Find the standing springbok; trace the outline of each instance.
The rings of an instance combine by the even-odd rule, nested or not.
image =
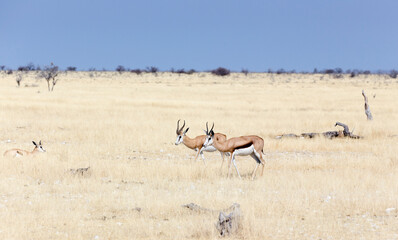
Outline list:
[[[199,155],[200,155],[205,165],[206,165],[205,159],[203,153],[203,151],[209,152],[213,152],[218,150],[216,148],[212,146],[204,147],[203,145],[206,139],[206,135],[201,135],[194,138],[190,138],[186,135],[187,131],[188,133],[189,127],[184,130],[185,124],[185,119],[183,126],[179,129],[179,124],[180,120],[178,120],[177,123],[177,127],[176,131],[177,137],[175,144],[176,145],[178,145],[182,143],[189,148],[193,150],[197,151],[197,153],[195,157],[195,161],[196,161]],[[224,134],[219,133],[215,133],[215,135],[222,139],[226,140],[226,135]],[[222,165],[224,161],[224,156],[225,152],[219,151],[221,155],[222,159]]]
[[[231,155],[228,171],[228,177],[229,177],[231,166],[231,162],[232,162],[238,174],[239,178],[241,178],[235,160],[235,156],[245,156],[250,155],[257,163],[252,173],[252,181],[254,178],[258,167],[261,163],[263,166],[261,175],[263,175],[264,168],[265,162],[262,157],[264,142],[262,138],[255,135],[236,137],[225,140],[221,139],[213,133],[214,122],[210,132],[206,123],[206,134],[207,136],[203,147],[214,146],[218,150],[224,152],[229,152]]]
[[[46,151],[42,146],[41,140],[40,139],[39,144],[36,144],[35,141],[32,141],[35,147],[34,148],[31,152],[25,150],[19,149],[10,149],[4,152],[3,156],[6,157],[15,157],[28,156],[32,156],[38,153],[42,152],[46,152]]]

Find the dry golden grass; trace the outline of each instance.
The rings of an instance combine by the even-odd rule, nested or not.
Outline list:
[[[173,75],[169,73],[135,75],[127,73],[72,73],[64,74],[53,92],[47,92],[46,83],[33,75],[25,76],[22,85],[36,83],[39,87],[16,87],[15,76],[0,73],[0,153],[10,148],[33,149],[32,140],[42,140],[46,153],[33,158],[8,159],[1,155],[0,188],[0,239],[217,239],[218,235],[214,226],[218,215],[192,212],[180,206],[192,202],[207,208],[218,209],[226,208],[235,202],[240,204],[244,215],[243,228],[234,238],[243,239],[398,239],[398,137],[390,137],[398,134],[398,80],[380,76],[367,76],[352,78],[336,79],[320,75],[300,75],[236,74],[223,78],[201,73],[185,76]],[[194,152],[181,145],[174,146],[176,122],[180,118],[186,120],[191,137],[201,134],[206,121],[215,122],[215,130],[230,137],[256,133],[265,139],[266,168],[263,175],[250,182],[250,172],[256,163],[250,157],[239,157],[237,162],[244,179],[226,178],[227,167],[220,172],[221,159],[219,153],[206,153],[207,167],[200,160],[193,162]],[[338,129],[333,126],[336,121],[344,122],[365,138],[360,140],[340,139],[274,139],[276,135],[284,133],[319,132]],[[363,88],[368,95],[374,121],[366,121],[361,93]],[[90,173],[84,176],[73,176],[68,169],[90,167]]]

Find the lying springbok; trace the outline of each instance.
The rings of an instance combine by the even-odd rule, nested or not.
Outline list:
[[[38,154],[36,153],[45,152],[47,151],[42,147],[41,139],[38,145],[37,143],[36,145],[35,141],[32,141],[35,147],[34,148],[31,152],[25,150],[19,149],[10,149],[4,152],[3,156],[6,157],[15,157],[28,156],[32,156]]]
[[[203,147],[214,146],[218,150],[222,152],[229,152],[231,155],[228,171],[228,177],[229,177],[231,166],[231,162],[232,162],[238,174],[239,178],[241,178],[235,160],[235,156],[245,156],[250,155],[257,163],[252,173],[252,181],[254,178],[258,167],[261,163],[263,166],[261,175],[263,175],[264,168],[265,162],[262,157],[264,142],[262,138],[255,135],[237,137],[231,138],[227,140],[222,139],[215,135],[213,130],[214,124],[209,132],[208,128],[206,123],[206,134],[207,136]]]
[[[206,139],[206,135],[201,135],[194,138],[190,138],[186,135],[187,131],[188,133],[189,127],[184,130],[185,124],[185,119],[183,126],[179,129],[179,124],[180,120],[178,120],[177,123],[177,127],[176,131],[177,137],[175,144],[176,145],[178,145],[182,143],[189,148],[193,150],[197,151],[197,153],[195,157],[195,161],[196,161],[199,155],[200,155],[205,165],[206,165],[205,159],[203,153],[203,151],[209,152],[213,152],[218,150],[216,148],[212,146],[204,147],[203,145]],[[226,135],[224,134],[219,133],[215,133],[215,135],[222,139],[226,140]],[[219,151],[221,155],[222,159],[222,166],[224,162],[224,156],[225,152]]]

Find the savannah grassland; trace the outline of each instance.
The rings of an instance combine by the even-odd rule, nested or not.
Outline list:
[[[70,72],[62,75],[53,92],[48,92],[46,82],[35,78],[35,74],[25,75],[20,88],[16,88],[15,75],[0,74],[0,150],[1,154],[0,189],[0,239],[219,239],[216,227],[217,214],[194,212],[180,206],[192,202],[209,209],[222,209],[239,202],[243,216],[242,229],[232,238],[241,239],[398,239],[398,80],[383,76],[345,76],[341,79],[320,75],[233,74],[227,77],[219,77],[204,73],[182,75],[167,73],[151,74]],[[206,121],[215,122],[215,131],[225,133],[228,137],[256,134],[264,138],[266,166],[262,177],[259,170],[255,181],[250,181],[250,174],[256,163],[249,157],[238,157],[237,163],[243,179],[239,179],[234,170],[232,177],[226,179],[227,165],[220,171],[221,159],[219,153],[205,153],[207,166],[200,160],[193,162],[194,152],[182,145],[174,146],[177,119],[185,119],[190,129],[187,135],[191,137],[202,134]],[[365,139],[274,139],[278,134],[287,133],[318,132],[341,129],[333,126],[337,120],[344,123]],[[47,153],[31,158],[8,159],[1,156],[5,150],[11,148],[33,149],[32,140],[42,141]],[[363,107],[362,88],[367,93],[374,120],[367,122]],[[76,177],[68,169],[90,167],[90,173]],[[37,83],[38,87],[23,86]]]

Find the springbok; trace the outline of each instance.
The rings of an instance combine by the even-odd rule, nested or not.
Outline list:
[[[177,123],[177,127],[176,131],[177,137],[175,144],[176,145],[178,145],[182,143],[187,147],[191,149],[196,151],[197,153],[195,157],[195,161],[196,161],[199,155],[200,155],[205,165],[206,165],[205,159],[203,153],[203,151],[209,152],[213,152],[218,150],[216,148],[212,146],[204,147],[203,145],[206,139],[206,135],[200,135],[194,138],[190,138],[186,135],[187,131],[188,133],[189,127],[184,130],[185,124],[185,119],[183,125],[180,129],[179,124],[180,120],[178,120]],[[216,133],[214,134],[219,137],[221,139],[226,140],[226,134]],[[222,159],[222,166],[224,162],[224,154],[228,154],[221,151],[219,151],[221,155]]]
[[[34,148],[31,152],[25,150],[19,149],[10,149],[4,152],[3,156],[6,157],[15,157],[28,156],[32,156],[38,153],[42,152],[46,152],[46,151],[42,146],[41,139],[38,145],[35,141],[32,141],[35,147]]]
[[[216,135],[215,135],[213,130],[214,126],[214,122],[213,125],[209,132],[207,123],[206,125],[206,134],[207,136],[203,147],[214,146],[218,150],[222,152],[230,152],[231,156],[229,164],[228,173],[227,177],[229,177],[231,166],[231,161],[235,168],[239,178],[241,178],[235,160],[235,156],[245,156],[250,155],[257,163],[252,173],[252,181],[254,178],[258,167],[261,163],[263,166],[261,175],[263,175],[264,168],[265,162],[262,157],[263,149],[264,145],[264,141],[261,137],[254,135],[244,136],[231,138],[227,140],[221,139]]]

